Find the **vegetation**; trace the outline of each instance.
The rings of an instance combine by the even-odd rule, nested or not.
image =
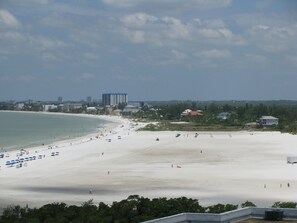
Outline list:
[[[69,223],[136,223],[149,220],[186,212],[199,213],[221,213],[237,209],[239,205],[227,204],[218,204],[207,207],[202,207],[196,199],[191,199],[183,197],[167,199],[168,198],[160,198],[150,199],[138,196],[139,195],[131,195],[126,199],[119,202],[114,202],[109,206],[100,201],[99,205],[95,205],[92,200],[83,203],[80,207],[73,205],[69,206],[64,203],[54,203],[45,205],[39,208],[32,208],[16,206],[7,207],[0,218],[0,222],[5,223]],[[284,202],[277,202],[273,205],[276,207],[296,207],[296,203]],[[252,202],[247,201],[241,204],[241,207],[251,207],[255,206]]]
[[[275,202],[272,207],[275,208],[296,208],[297,204],[296,202]]]
[[[248,207],[256,207],[256,206],[253,202],[249,201],[247,201],[241,204],[242,209],[243,208]]]
[[[189,130],[193,131],[200,130],[238,130],[243,128],[246,123],[256,122],[262,116],[276,116],[279,120],[279,126],[270,127],[269,130],[275,130],[285,132],[297,133],[297,104],[265,104],[261,103],[257,104],[239,103],[232,104],[210,103],[199,104],[192,102],[175,102],[177,103],[161,104],[155,104],[153,109],[145,106],[137,113],[132,116],[137,120],[154,121],[158,121],[160,125],[154,126],[147,126],[144,130]],[[199,110],[203,111],[203,115],[197,116],[181,116],[181,114],[185,109],[190,109],[194,111]],[[230,115],[225,119],[221,119],[216,116],[222,112],[228,112]],[[187,122],[184,124],[175,124],[174,121],[180,121]]]

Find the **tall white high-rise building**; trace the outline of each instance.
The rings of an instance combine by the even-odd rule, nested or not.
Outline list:
[[[106,94],[102,94],[102,102],[103,106],[116,106],[122,103],[128,104],[128,95],[125,93],[104,93]]]

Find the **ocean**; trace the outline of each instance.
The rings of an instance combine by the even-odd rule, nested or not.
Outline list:
[[[0,151],[18,150],[19,149],[42,145],[43,144],[47,145],[56,141],[83,136],[94,132],[108,122],[104,120],[92,117],[93,116],[87,117],[64,115],[41,113],[12,112],[11,112],[0,111]]]

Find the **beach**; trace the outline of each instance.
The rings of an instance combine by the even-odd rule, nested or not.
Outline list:
[[[297,165],[287,164],[287,156],[297,156],[297,136],[278,132],[250,132],[246,131],[230,132],[177,132],[169,131],[159,132],[137,131],[145,123],[136,123],[120,117],[104,117],[116,123],[107,127],[96,133],[84,137],[73,139],[33,148],[24,151],[23,158],[36,156],[35,160],[23,162],[21,167],[6,165],[6,161],[15,160],[19,151],[9,152],[9,157],[0,158],[0,208],[19,204],[23,206],[38,207],[48,203],[59,202],[79,205],[91,199],[97,205],[100,201],[110,204],[114,201],[119,201],[133,194],[151,198],[158,197],[179,197],[184,196],[197,199],[203,205],[208,205],[220,203],[229,203],[238,204],[249,200],[260,206],[270,206],[277,201],[296,201],[297,195]]]

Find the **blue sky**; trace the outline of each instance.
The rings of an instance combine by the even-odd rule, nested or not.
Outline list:
[[[88,95],[98,100],[104,92],[127,92],[131,100],[273,100],[285,99],[297,100],[297,1],[291,0],[138,0],[0,0],[0,101],[9,99],[18,100],[32,99],[37,100],[54,100],[61,95],[66,100],[76,100],[85,99]]]

